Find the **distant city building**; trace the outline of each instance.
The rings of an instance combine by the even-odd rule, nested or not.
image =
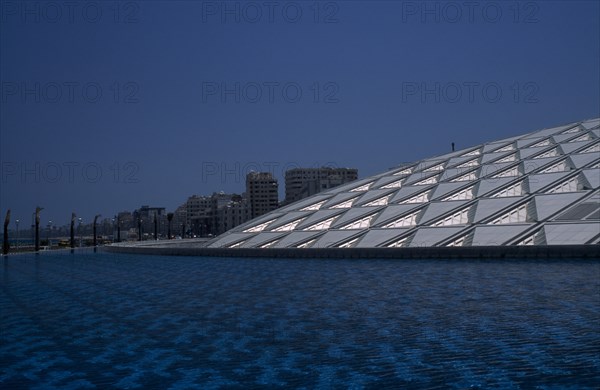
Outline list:
[[[138,228],[138,220],[141,219],[142,231],[143,234],[148,234],[152,235],[154,232],[154,219],[156,218],[158,221],[158,228],[159,232],[163,231],[164,226],[166,226],[166,212],[164,207],[151,207],[147,205],[143,205],[138,209],[133,212],[134,228]]]
[[[250,217],[255,218],[276,209],[279,205],[278,194],[278,182],[270,172],[250,172],[246,178],[246,192],[250,209]]]
[[[119,223],[122,230],[127,230],[131,228],[135,228],[135,222],[134,217],[132,213],[128,211],[122,211],[117,214],[117,218]]]
[[[210,228],[210,217],[211,199],[210,197],[194,195],[194,196],[189,197],[185,205],[186,207],[186,232],[188,231],[192,234],[201,236],[205,236],[209,234],[208,232]]]
[[[227,194],[223,192],[214,193],[210,196],[193,196],[189,198],[187,202],[177,210],[185,209],[185,219],[182,218],[172,225],[181,229],[184,222],[188,234],[204,237],[211,235],[218,235],[249,220],[250,218],[250,209],[247,201],[242,195],[236,194]]]
[[[250,208],[247,200],[239,196],[231,199],[228,203],[217,210],[218,231],[218,235],[241,224],[251,219]]]
[[[289,204],[320,192],[358,179],[358,170],[353,168],[340,168],[322,167],[320,168],[296,168],[286,171],[285,176],[285,186],[286,194],[284,203]]]
[[[187,202],[182,205],[178,207],[173,213],[174,214],[172,222],[172,236],[182,236],[182,232],[185,227],[186,231],[190,226],[187,222]]]

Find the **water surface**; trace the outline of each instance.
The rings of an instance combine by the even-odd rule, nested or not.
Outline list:
[[[257,259],[146,256],[64,251],[39,255],[16,255],[0,260],[0,388],[200,388],[294,387],[299,388],[482,388],[597,389],[600,385],[600,262],[587,260],[524,261]]]

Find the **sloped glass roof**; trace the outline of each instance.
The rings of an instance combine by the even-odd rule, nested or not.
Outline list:
[[[210,241],[208,245],[213,248],[296,248],[332,247],[345,248],[438,246],[594,244],[599,242],[600,163],[599,119],[591,119],[474,146],[397,167],[386,172],[337,187],[286,206],[248,222]]]

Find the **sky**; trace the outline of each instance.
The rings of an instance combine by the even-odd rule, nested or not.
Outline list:
[[[191,195],[245,191],[245,174],[251,170],[272,171],[279,180],[281,199],[284,192],[284,171],[289,168],[326,166],[358,168],[360,178],[379,173],[397,165],[449,152],[453,141],[458,149],[531,131],[600,116],[600,3],[596,1],[493,1],[451,2],[429,1],[85,1],[74,3],[59,1],[0,1],[0,150],[1,168],[0,211],[12,210],[12,219],[28,220],[37,205],[44,207],[42,222],[67,223],[73,210],[88,223],[97,213],[107,217],[148,204],[173,210]]]

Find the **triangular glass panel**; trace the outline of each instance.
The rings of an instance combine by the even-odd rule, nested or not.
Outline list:
[[[244,230],[243,232],[250,233],[260,232],[262,231],[270,224],[275,220],[273,219],[261,224],[255,226]]]
[[[557,153],[556,147],[555,149],[550,149],[552,150],[539,154],[532,158],[535,159],[545,158],[558,156],[558,151]]]
[[[362,206],[362,207],[375,206],[384,206],[388,204],[389,199],[391,195],[387,195],[387,196],[382,197],[374,200],[370,202],[363,205]]]
[[[317,223],[313,225],[307,227],[302,230],[308,231],[317,230],[325,230],[329,228],[333,222],[337,217],[337,216]]]
[[[366,184],[365,184],[356,188],[349,190],[352,192],[358,192],[367,191],[370,187],[372,183],[368,183]]]
[[[469,187],[467,188],[462,190],[458,192],[446,197],[441,199],[443,201],[467,200],[473,199],[474,195],[474,187]]]
[[[371,220],[373,219],[374,215],[374,214],[371,215],[363,218],[343,226],[338,229],[342,229],[345,230],[352,229],[364,229],[369,228]]]
[[[382,228],[396,228],[401,227],[412,226],[416,225],[416,222],[419,212],[415,212],[397,219],[390,223],[388,223],[382,226]]]
[[[319,210],[321,207],[327,200],[323,200],[323,201],[318,202],[308,206],[301,209],[299,210],[302,211],[308,211]]]
[[[425,203],[429,201],[429,199],[431,191],[426,191],[414,196],[407,199],[399,203],[402,204],[423,203]]]

